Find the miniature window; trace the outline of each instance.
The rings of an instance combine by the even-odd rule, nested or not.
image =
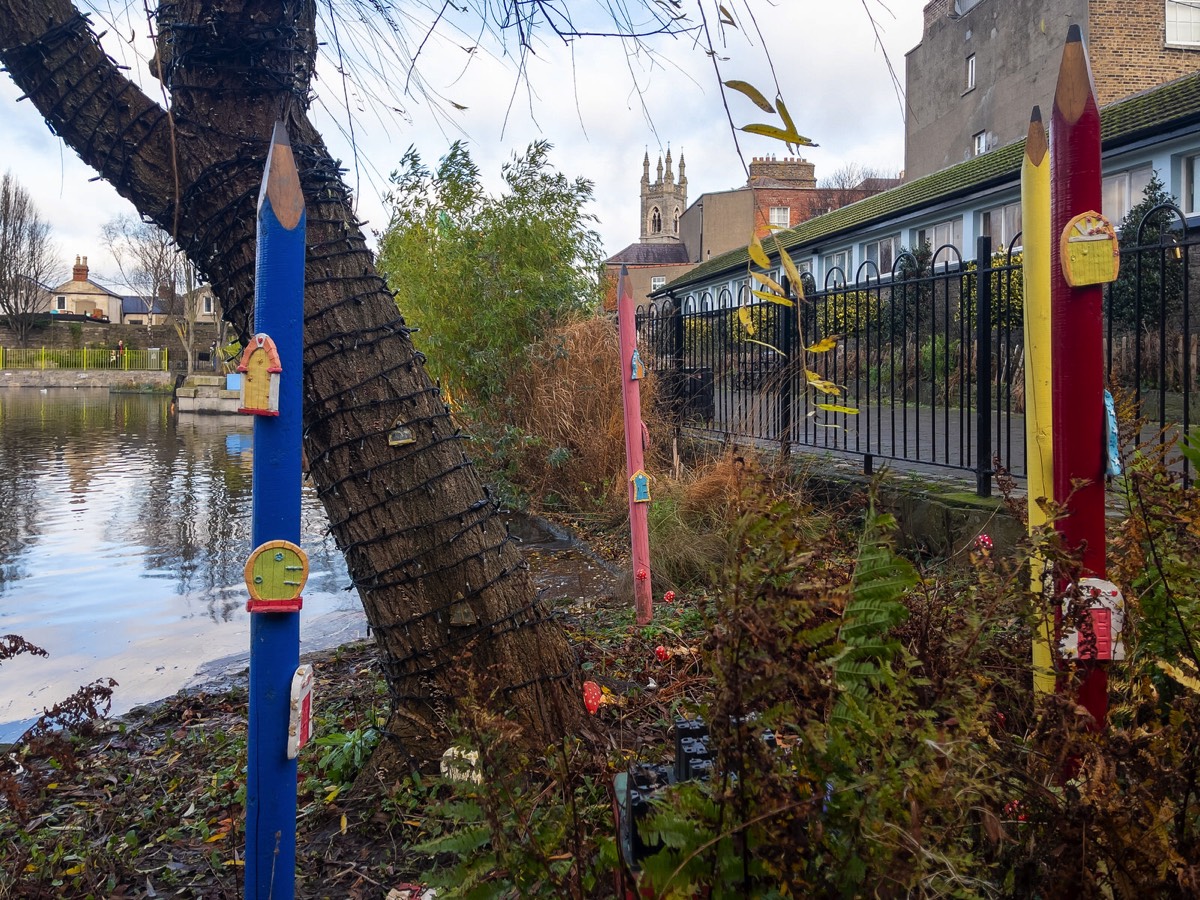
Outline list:
[[[976,85],[976,58],[973,53],[966,58],[966,80],[965,93],[974,89]]]

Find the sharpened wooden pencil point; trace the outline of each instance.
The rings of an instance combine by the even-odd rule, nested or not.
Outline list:
[[[1025,156],[1036,166],[1041,165],[1048,151],[1048,144],[1046,131],[1041,116],[1040,107],[1034,106],[1032,112],[1025,145]]]
[[[292,148],[286,127],[282,122],[276,122],[267,159],[266,172],[258,200],[258,212],[262,214],[264,202],[269,202],[272,211],[281,225],[289,231],[296,227],[304,210],[303,194]]]

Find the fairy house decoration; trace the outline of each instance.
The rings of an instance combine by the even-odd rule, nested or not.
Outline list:
[[[279,385],[282,368],[275,342],[264,332],[254,336],[244,350],[238,371],[243,374],[240,413],[256,415],[279,416]]]
[[[637,349],[634,349],[631,361],[631,371],[630,378],[633,380],[640,380],[644,378],[645,374],[645,368],[639,353]]]
[[[302,608],[301,594],[309,573],[309,563],[306,553],[298,546],[286,540],[271,540],[257,547],[250,555],[245,565],[244,577],[250,596],[246,609],[251,612],[296,612]]]
[[[1108,283],[1116,280],[1119,270],[1119,246],[1115,230],[1107,218],[1095,211],[1088,211],[1071,219],[1063,231],[1060,241],[1060,253],[1064,278],[1070,287],[1078,287]]]
[[[314,670],[312,665],[305,664],[298,667],[294,673],[291,685],[290,696],[287,753],[287,759],[296,759],[300,750],[308,743],[311,737],[313,717],[312,700],[314,681]]]
[[[630,479],[634,487],[634,503],[649,503],[651,499],[649,491],[649,479],[647,473],[643,469],[638,469]]]
[[[396,447],[415,443],[415,438],[410,427],[398,418],[393,422],[388,434],[388,440],[389,446]]]

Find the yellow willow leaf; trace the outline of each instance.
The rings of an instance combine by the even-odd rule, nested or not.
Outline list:
[[[213,834],[206,838],[204,842],[207,843],[213,843],[224,839],[228,836],[228,832],[218,832],[220,833]]]
[[[742,131],[778,140],[790,144],[793,138],[798,138],[800,135],[794,135],[776,126],[761,124],[753,124],[740,127]]]
[[[758,290],[751,290],[752,295],[769,302],[789,307],[794,306],[793,301],[782,296]]]
[[[69,868],[64,871],[64,875],[68,876],[72,876],[80,874],[84,871],[86,867],[84,863],[80,863]]]
[[[342,814],[340,818],[340,832],[343,836],[347,833],[348,826],[348,822],[346,814]]]
[[[1162,660],[1157,660],[1156,665],[1173,680],[1182,686],[1200,695],[1200,679],[1188,674],[1181,668],[1173,665]]]
[[[816,373],[809,370],[805,370],[805,374],[810,386],[819,391],[834,396],[841,396],[841,389],[834,383],[823,378]]]
[[[744,95],[759,108],[768,113],[775,113],[775,109],[762,93],[748,83],[740,80],[731,80],[723,82],[725,86]]]
[[[762,341],[746,338],[746,343],[754,344],[766,348],[775,352],[786,358],[786,354],[782,351],[770,344]]]
[[[836,348],[839,339],[839,335],[832,335],[824,338],[818,342],[806,348],[807,352],[818,353],[824,353],[832,350]]]
[[[339,785],[333,787],[327,794],[324,799],[324,803],[330,803],[340,794],[341,786]]]
[[[722,24],[728,25],[736,28],[736,22],[724,5],[719,5],[718,9],[719,11]]]
[[[779,115],[789,133],[795,136],[795,140],[788,142],[800,146],[816,146],[809,138],[799,135],[795,125],[781,97],[776,97],[776,104]]]
[[[821,403],[816,403],[816,407],[822,410],[838,413],[853,414],[859,414],[859,408],[843,406],[835,404]]]
[[[751,272],[751,276],[757,281],[782,296],[787,295],[781,285],[768,275],[757,272]]]
[[[744,306],[737,309],[738,318],[742,325],[746,330],[748,334],[753,335],[756,331],[750,309]]]
[[[770,260],[762,246],[759,238],[755,235],[747,248],[751,259],[754,263],[762,268],[767,269],[771,268]]]
[[[801,275],[790,256],[784,248],[778,238],[776,238],[778,248],[781,261],[791,283],[794,287],[798,296],[803,297],[803,284]]]

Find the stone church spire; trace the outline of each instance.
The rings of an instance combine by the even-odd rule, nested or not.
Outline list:
[[[665,157],[659,156],[657,166],[657,180],[650,184],[648,150],[643,160],[643,173],[641,183],[641,225],[640,242],[645,243],[680,243],[680,220],[687,206],[687,190],[683,158],[680,156],[680,179],[677,184],[674,179],[672,154],[668,148]]]

